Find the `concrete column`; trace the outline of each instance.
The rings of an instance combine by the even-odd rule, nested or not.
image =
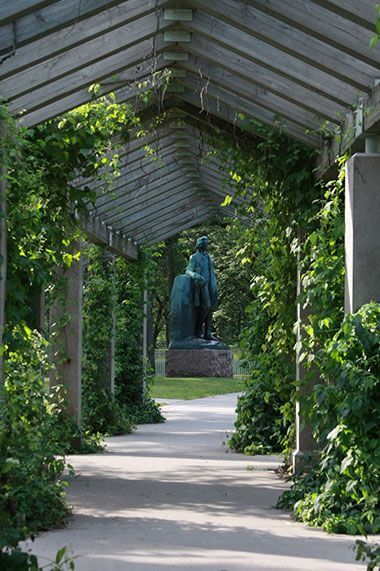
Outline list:
[[[83,273],[83,263],[82,258],[78,261],[74,261],[69,269],[62,274],[63,289],[63,300],[57,300],[54,304],[51,311],[51,319],[53,358],[57,373],[57,377],[53,384],[63,385],[66,390],[66,397],[68,404],[68,414],[73,417],[79,422],[81,415],[81,382],[82,360],[82,295]]]
[[[7,265],[7,214],[6,191],[6,170],[3,165],[0,169],[0,348],[3,344],[3,333],[5,322],[5,305],[6,287]],[[2,350],[0,353],[0,400],[2,400],[3,388],[3,361]]]
[[[297,270],[297,328],[296,339],[297,343],[296,362],[296,380],[299,390],[301,400],[296,402],[296,449],[293,453],[293,469],[296,470],[301,467],[306,455],[309,455],[312,451],[316,449],[316,443],[313,437],[311,427],[308,425],[302,410],[302,398],[310,395],[318,381],[318,372],[314,369],[306,368],[300,358],[300,350],[299,348],[302,337],[302,324],[306,322],[307,314],[300,299],[302,292],[301,272],[299,267]]]
[[[373,301],[380,302],[380,154],[374,153],[359,153],[350,158],[346,167],[345,226],[345,255],[346,273],[345,296],[345,313],[355,313],[363,304]]]

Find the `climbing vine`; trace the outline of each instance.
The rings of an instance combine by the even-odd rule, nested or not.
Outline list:
[[[295,288],[296,265],[300,266],[303,291],[298,300],[308,316],[304,319],[299,350],[301,360],[306,369],[306,381],[318,373],[320,379],[309,398],[302,397],[302,406],[317,442],[318,451],[295,477],[293,488],[280,499],[279,506],[291,506],[297,518],[330,531],[365,534],[378,532],[380,519],[378,438],[375,420],[379,410],[379,354],[380,325],[378,304],[363,306],[356,315],[344,317],[343,307],[344,287],[344,219],[343,215],[344,157],[340,161],[341,169],[337,180],[324,184],[314,182],[312,174],[312,156],[299,145],[285,140],[281,133],[267,133],[265,142],[258,145],[256,154],[248,156],[238,146],[223,144],[217,152],[224,161],[226,180],[246,202],[242,209],[246,213],[252,213],[252,228],[243,232],[240,253],[243,263],[252,263],[252,289],[255,299],[248,307],[250,322],[242,335],[246,358],[252,367],[252,377],[248,384],[246,393],[239,399],[236,431],[231,440],[232,447],[247,453],[284,452],[286,456],[294,448],[293,413],[296,398],[301,398],[295,383],[294,323],[297,298]],[[233,202],[233,196],[227,196],[226,203]]]
[[[114,256],[108,253],[105,247],[94,246],[86,253],[87,263],[84,282],[83,301],[83,345],[82,398],[82,422],[85,427],[95,433],[108,434],[117,434],[131,432],[132,424],[125,412],[113,395],[110,385],[112,361],[112,353],[111,344],[115,343],[116,323],[116,298],[117,294]]]
[[[313,153],[301,144],[290,141],[277,130],[270,130],[255,123],[248,123],[247,128],[252,136],[260,137],[255,150],[218,138],[213,141],[219,161],[224,167],[224,177],[227,188],[233,189],[234,193],[226,197],[225,204],[237,202],[238,197],[244,200],[238,210],[245,221],[241,228],[237,251],[242,264],[250,270],[251,290],[253,298],[247,308],[248,324],[242,333],[242,345],[247,363],[252,372],[245,394],[239,399],[236,431],[231,440],[232,447],[250,454],[259,453],[278,452],[285,449],[289,453],[293,446],[293,436],[295,394],[294,323],[296,312],[296,252],[300,232],[307,224],[310,213],[314,208],[313,201],[320,193],[313,180]]]
[[[3,149],[1,161],[7,172],[8,218],[8,258],[5,342],[5,379],[4,402],[1,406],[0,423],[0,520],[2,531],[0,540],[1,556],[8,563],[19,561],[26,565],[33,564],[32,559],[17,549],[17,542],[33,530],[46,528],[63,518],[67,512],[63,482],[59,478],[65,464],[64,455],[79,448],[83,451],[98,448],[98,440],[65,416],[65,394],[49,391],[49,380],[54,373],[49,364],[49,345],[43,334],[36,332],[34,296],[42,290],[49,290],[52,299],[57,296],[56,267],[69,267],[78,254],[74,245],[82,235],[78,221],[94,198],[94,193],[86,183],[88,176],[108,181],[117,171],[118,147],[129,138],[129,130],[139,121],[129,106],[116,104],[113,96],[100,98],[65,115],[28,130],[17,127],[4,105],[0,106]]]

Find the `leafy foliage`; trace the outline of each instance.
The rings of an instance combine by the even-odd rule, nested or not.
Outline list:
[[[375,571],[380,569],[380,545],[378,544],[371,545],[361,540],[357,540],[355,545],[356,553],[356,561],[367,561],[367,571]]]
[[[87,253],[88,262],[83,294],[83,361],[82,384],[82,423],[90,432],[105,434],[116,434],[127,433],[132,430],[132,423],[124,410],[112,394],[109,384],[111,361],[111,337],[115,334],[116,326],[115,320],[116,302],[116,286],[114,257],[108,254],[105,248],[94,246]]]
[[[59,421],[63,419],[61,413],[62,399],[47,391],[49,371],[48,356],[46,350],[46,342],[36,333],[15,329],[13,335],[17,350],[9,350],[6,355],[5,368],[5,385],[4,404],[2,408],[0,438],[2,469],[1,496],[3,517],[8,524],[21,529],[26,528],[39,529],[48,527],[65,517],[66,507],[64,501],[64,482],[57,480],[64,467],[65,443],[61,443]]]
[[[240,247],[239,251],[240,261],[249,269],[252,295],[253,299],[247,309],[247,322],[242,339],[245,358],[252,374],[245,393],[239,400],[236,431],[231,440],[231,446],[237,450],[249,453],[262,453],[277,452],[285,448],[289,452],[292,445],[293,410],[295,366],[294,353],[294,318],[296,314],[296,249],[301,228],[305,226],[313,208],[312,200],[318,193],[312,178],[312,153],[300,144],[291,142],[277,130],[269,130],[254,123],[248,123],[247,129],[265,139],[257,146],[256,154],[228,141],[216,140],[216,153],[225,168],[224,176],[228,186],[235,189],[234,196],[245,200],[240,208],[242,215],[252,217],[251,224],[242,229],[239,239]],[[235,204],[232,195],[228,202]]]
[[[29,323],[32,318],[30,310],[30,291],[53,284],[57,265],[61,264],[69,266],[73,257],[72,244],[81,236],[76,216],[86,212],[87,206],[94,198],[94,191],[87,186],[78,184],[78,180],[86,181],[88,177],[105,178],[108,183],[111,175],[117,172],[118,150],[120,144],[128,139],[130,129],[137,121],[132,111],[128,106],[116,104],[107,97],[80,107],[59,118],[50,120],[28,131],[16,132],[6,154],[8,166],[8,248],[7,323],[18,324],[22,319]]]
[[[324,364],[321,373],[324,382],[315,388],[310,416],[313,428],[319,444],[318,464],[311,463],[296,479],[292,490],[284,494],[280,505],[293,505],[296,516],[306,522],[321,526],[328,531],[355,534],[379,533],[380,529],[380,456],[378,444],[378,419],[380,411],[380,305],[374,303],[363,306],[356,314],[347,316],[335,336],[320,349],[320,359]]]
[[[45,528],[55,524],[65,516],[67,508],[64,499],[64,484],[59,478],[64,466],[63,455],[74,450],[87,451],[99,448],[99,437],[78,427],[65,416],[65,402],[62,394],[49,390],[48,347],[43,337],[30,329],[35,327],[33,299],[41,288],[53,291],[57,266],[69,266],[77,255],[72,246],[81,234],[77,219],[94,197],[93,192],[88,186],[79,186],[78,182],[94,176],[109,181],[109,175],[104,175],[104,166],[112,174],[117,168],[118,146],[129,138],[129,130],[137,121],[129,106],[115,104],[111,96],[81,107],[60,118],[54,119],[28,131],[16,128],[4,105],[0,106],[2,125],[7,125],[3,141],[2,166],[7,167],[8,189],[8,256],[6,326],[6,383],[3,408],[0,423],[0,516],[2,532],[1,557],[6,559],[8,568],[13,564],[32,569],[36,562],[33,556],[21,553],[17,548],[18,541],[34,529]]]

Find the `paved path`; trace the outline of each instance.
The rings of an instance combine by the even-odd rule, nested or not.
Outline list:
[[[225,445],[227,431],[232,431],[236,394],[190,401],[176,401],[165,406],[164,410],[168,420],[164,425],[142,425],[135,434],[107,439],[107,451],[102,454],[69,458],[79,475],[71,482],[69,493],[74,515],[65,529],[48,532],[37,538],[32,550],[37,554],[52,558],[58,548],[67,544],[77,556],[76,569],[80,571],[126,570],[131,571],[279,571],[352,571],[366,569],[363,565],[355,564],[352,549],[353,539],[340,536],[331,536],[293,521],[289,515],[274,508],[277,497],[287,487],[273,472],[279,461],[276,457],[247,457],[229,452]]]

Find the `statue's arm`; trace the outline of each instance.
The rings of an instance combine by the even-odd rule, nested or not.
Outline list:
[[[203,287],[206,283],[204,279],[199,272],[200,269],[198,265],[194,256],[191,256],[187,267],[186,274],[187,275],[191,277],[194,281],[195,285],[199,287]]]

